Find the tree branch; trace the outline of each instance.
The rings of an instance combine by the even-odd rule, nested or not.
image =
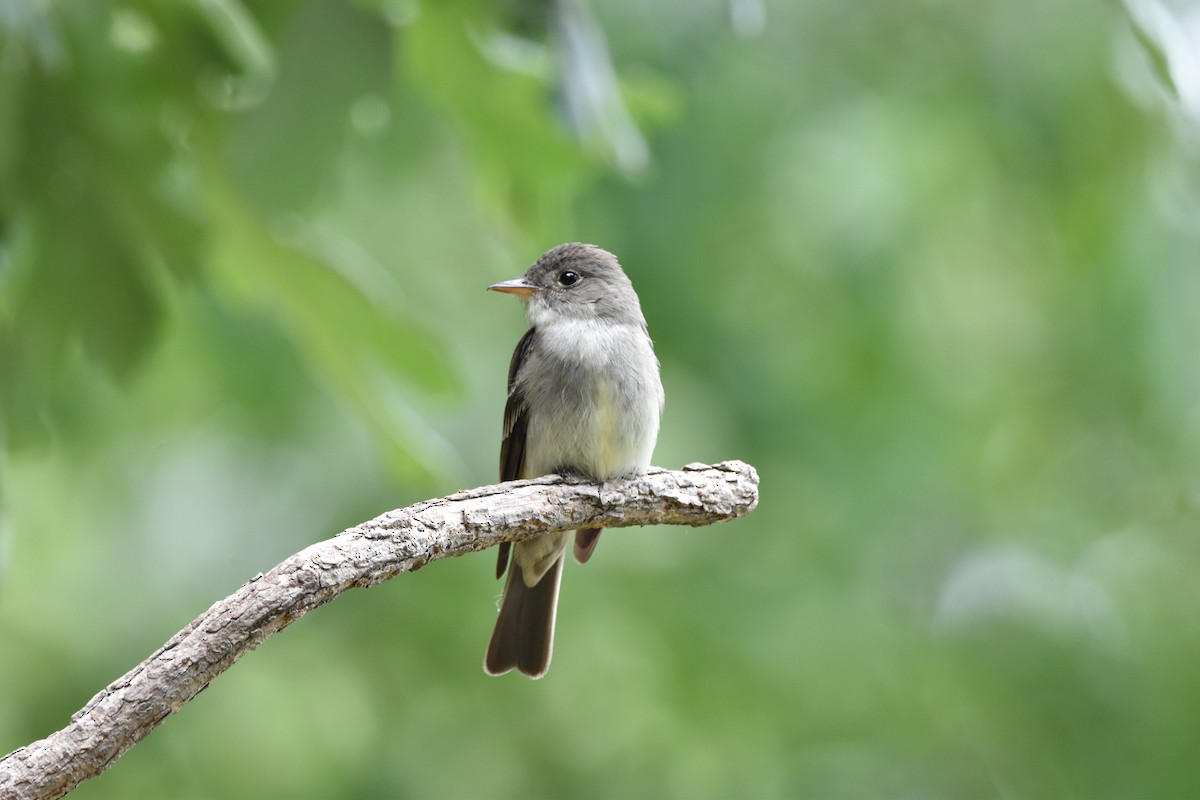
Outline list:
[[[743,516],[758,504],[758,476],[753,467],[735,460],[715,465],[691,464],[676,472],[654,468],[639,477],[598,484],[552,476],[478,488],[391,511],[299,552],[209,608],[135,668],[97,694],[63,729],[0,758],[0,797],[24,800],[61,797],[85,780],[99,774],[246,653],[311,610],[329,602],[350,588],[370,586],[438,559],[486,549],[497,544],[580,527],[612,528],[657,524],[706,525]]]

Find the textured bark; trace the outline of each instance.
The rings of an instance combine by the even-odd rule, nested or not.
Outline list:
[[[654,468],[636,478],[596,484],[552,476],[473,489],[387,513],[301,551],[212,606],[140,664],[96,695],[63,729],[0,758],[0,799],[60,798],[84,780],[97,775],[249,651],[308,612],[352,588],[370,586],[438,559],[485,549],[505,541],[519,541],[550,532],[585,527],[611,528],[657,524],[705,525],[746,515],[758,502],[758,475],[752,467],[736,460],[711,466],[693,463],[676,472]]]

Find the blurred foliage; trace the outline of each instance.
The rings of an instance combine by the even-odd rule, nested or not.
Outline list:
[[[1191,752],[1200,716],[1200,588],[1199,268],[1200,7],[1192,0],[1005,2],[576,2],[572,0],[303,0],[254,4],[233,0],[8,0],[0,5],[0,653],[0,753],[43,736],[218,597],[307,544],[394,506],[494,480],[507,359],[525,323],[516,304],[482,291],[560,241],[590,240],[617,252],[638,289],[662,360],[668,401],[656,464],[743,458],[761,470],[762,505],[748,520],[716,529],[611,532],[588,568],[567,568],[554,667],[543,682],[486,678],[479,667],[499,592],[488,557],[456,560],[341,599],[268,642],[76,796],[101,797],[1195,797],[1200,781]]]

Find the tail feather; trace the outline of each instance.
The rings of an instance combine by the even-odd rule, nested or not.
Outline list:
[[[561,555],[537,584],[531,588],[525,585],[520,564],[513,563],[506,584],[499,614],[486,654],[484,668],[489,675],[501,675],[515,668],[531,678],[540,678],[547,672],[551,660],[557,601],[564,559]]]

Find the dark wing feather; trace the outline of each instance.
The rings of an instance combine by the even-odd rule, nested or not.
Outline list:
[[[523,478],[528,420],[528,407],[522,394],[516,387],[516,377],[525,359],[532,348],[532,342],[536,328],[530,328],[518,343],[511,360],[508,375],[508,393],[503,422],[503,435],[500,452],[500,481],[517,480]],[[497,579],[505,573],[509,557],[510,543],[506,542],[500,545],[498,550]]]
[[[576,531],[574,547],[574,556],[577,562],[581,564],[586,563],[591,556],[597,544],[603,529],[597,528],[581,528]]]

